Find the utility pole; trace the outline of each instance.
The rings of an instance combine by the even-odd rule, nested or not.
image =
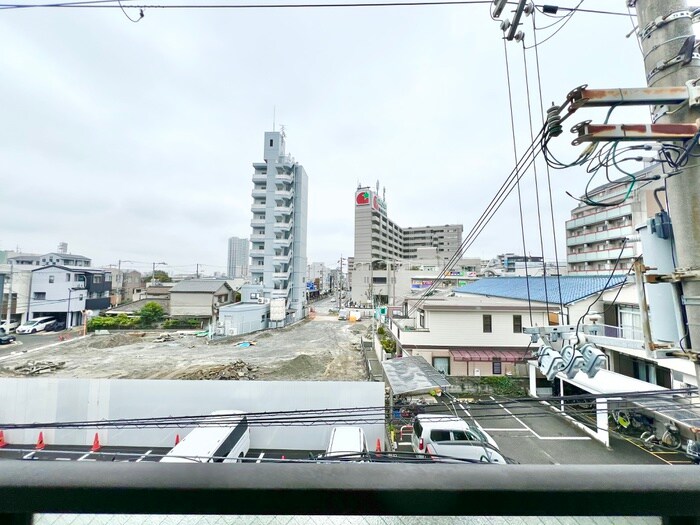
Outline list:
[[[644,62],[648,87],[685,86],[690,80],[693,87],[700,77],[700,60],[693,55],[694,48],[684,54],[681,49],[687,50],[687,40],[692,37],[690,45],[694,45],[692,14],[685,0],[637,0],[636,5],[640,38],[645,57]],[[667,196],[677,258],[676,263],[677,269],[697,270],[700,266],[700,221],[694,219],[697,215],[697,203],[700,198],[700,166],[692,160],[687,168],[681,168],[677,174],[666,178]],[[697,276],[690,276],[682,284],[690,340],[686,348],[692,347],[695,362],[696,376],[700,377],[700,289],[700,281]],[[695,123],[700,116],[700,107],[684,104],[663,115],[657,122],[662,124]],[[667,61],[678,58],[677,62],[668,65]],[[699,152],[696,146],[694,154]]]
[[[200,266],[198,262],[196,265],[196,278],[199,279],[199,266]]]
[[[340,269],[338,283],[338,307],[340,310],[341,306],[341,299],[343,284],[343,273],[344,259],[341,254],[340,260],[339,261],[340,265]]]
[[[10,272],[9,289],[7,307],[6,321],[8,328],[11,321],[12,293],[13,295],[13,264],[10,260]]]

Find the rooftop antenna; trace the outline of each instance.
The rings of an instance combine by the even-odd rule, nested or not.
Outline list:
[[[273,105],[273,132],[275,131],[276,123],[276,107],[277,106]]]
[[[379,193],[379,180],[377,180],[376,183],[376,192]]]

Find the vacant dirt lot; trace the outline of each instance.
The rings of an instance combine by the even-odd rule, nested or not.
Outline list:
[[[367,378],[359,347],[360,337],[367,329],[367,324],[338,321],[336,317],[322,312],[313,319],[308,319],[287,328],[262,332],[224,341],[213,342],[190,335],[171,334],[173,339],[156,343],[159,334],[138,332],[97,335],[43,349],[34,349],[5,358],[0,359],[0,376],[27,376],[27,370],[39,370],[42,377],[128,378],[137,379],[197,379],[203,377],[248,380],[361,380]],[[256,344],[246,347],[236,344],[248,340]],[[237,364],[242,361],[248,368]]]

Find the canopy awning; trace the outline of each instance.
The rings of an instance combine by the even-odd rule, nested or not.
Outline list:
[[[448,388],[450,384],[441,373],[432,366],[421,356],[403,356],[405,357],[390,359],[381,363],[387,380],[394,395],[428,393],[436,389],[444,390]]]
[[[450,349],[450,353],[455,361],[465,361],[490,362],[496,360],[508,362],[524,362],[532,358],[532,353],[529,349],[525,348],[510,347],[501,349],[490,347],[486,348],[480,347],[475,347],[466,349]]]

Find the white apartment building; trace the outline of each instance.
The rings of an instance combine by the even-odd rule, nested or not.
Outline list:
[[[589,191],[587,196],[580,198],[589,200],[591,204],[581,203],[571,212],[571,219],[566,222],[567,262],[569,275],[609,275],[613,270],[617,274],[626,274],[634,260],[639,254],[639,247],[631,242],[624,243],[625,239],[636,234],[636,227],[661,210],[654,198],[654,189],[662,187],[662,181],[653,181],[647,185],[643,182],[638,184],[641,188],[633,189],[628,198],[624,199],[629,189],[629,181],[617,183],[609,183]],[[638,177],[650,178],[657,172],[657,167],[637,173]],[[594,206],[593,203],[607,204],[609,206]],[[619,256],[619,264],[614,265]]]
[[[452,225],[402,228],[388,217],[384,191],[382,198],[379,194],[379,185],[376,191],[369,187],[358,187],[355,193],[355,218],[354,259],[356,263],[377,260],[391,260],[414,259],[421,257],[421,250],[430,249],[438,264],[450,259],[458,249],[462,241],[463,225],[451,224]]]
[[[292,322],[303,318],[306,293],[305,279],[307,262],[306,253],[308,190],[308,177],[303,167],[285,152],[285,136],[283,132],[266,132],[264,138],[264,162],[254,163],[252,206],[250,265],[251,282],[263,285],[263,299],[271,301],[278,299],[285,300],[284,322]]]
[[[247,278],[249,271],[249,254],[250,242],[248,238],[231,237],[228,241],[228,255],[227,276],[230,278]]]

